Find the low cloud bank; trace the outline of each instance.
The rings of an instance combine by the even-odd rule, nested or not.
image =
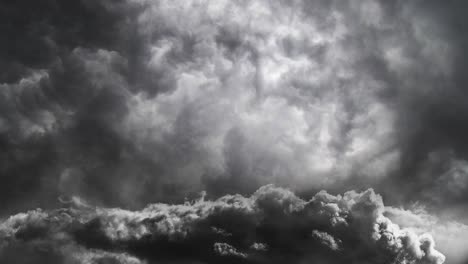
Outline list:
[[[238,195],[227,195],[213,201],[201,199],[195,201],[174,205],[159,203],[151,204],[139,211],[131,211],[115,208],[103,208],[90,206],[75,198],[69,208],[47,211],[39,209],[11,216],[0,223],[0,263],[32,263],[31,261],[46,261],[50,263],[78,263],[82,264],[101,263],[230,263],[302,263],[306,261],[320,261],[327,263],[443,263],[446,257],[435,248],[434,239],[429,235],[399,226],[384,215],[387,210],[382,202],[382,198],[371,189],[363,192],[350,191],[336,197],[322,190],[306,202],[287,189],[267,185],[262,187],[249,197]]]

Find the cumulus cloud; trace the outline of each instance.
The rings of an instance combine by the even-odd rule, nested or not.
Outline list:
[[[340,246],[339,244],[342,243],[338,240],[337,242],[334,237],[329,234],[328,233],[315,230],[313,231],[312,232],[312,236],[319,240],[322,243],[328,247],[333,250],[339,250]]]
[[[245,221],[245,228],[255,226],[258,203],[264,212],[279,214],[287,223],[296,222],[294,215],[303,213],[314,203],[292,196],[283,200],[281,192],[274,192],[282,202],[277,204],[260,192],[251,197],[245,196],[263,185],[271,183],[300,192],[306,196],[324,188],[336,194],[348,190],[374,188],[392,205],[410,205],[417,202],[427,206],[428,212],[457,223],[464,223],[466,217],[468,145],[466,141],[468,114],[466,103],[467,22],[464,2],[367,0],[356,2],[291,0],[218,1],[204,0],[172,1],[127,0],[105,1],[78,0],[68,3],[57,1],[6,0],[0,3],[0,179],[0,216],[5,217],[37,207],[44,209],[21,216],[49,219],[53,213],[60,221],[48,222],[38,229],[40,236],[62,230],[75,235],[66,239],[70,251],[91,252],[89,256],[132,261],[130,257],[108,248],[132,249],[130,255],[151,259],[145,238],[157,228],[148,223],[140,224],[137,215],[173,210],[172,216],[181,217],[183,209],[197,217],[212,213],[191,211],[197,206],[206,210],[214,203],[228,203],[229,198],[238,201],[238,207],[231,213]],[[227,221],[222,224],[207,224],[199,234],[210,232],[199,245],[211,260],[227,253],[233,261],[270,260],[281,246],[292,257],[290,245],[265,241],[296,241],[297,236],[275,222],[263,225],[260,233],[279,228],[281,238],[262,235],[263,240],[250,237],[251,229],[237,234],[231,227],[235,223]],[[310,245],[338,252],[345,258],[379,258],[380,248],[368,253],[369,242],[349,257],[347,234],[320,225],[302,232],[305,244],[292,243],[302,255]],[[412,248],[397,256],[402,259],[421,259],[432,252],[432,239],[415,236],[388,223],[385,217],[370,218],[363,211],[363,226],[376,222],[406,238],[392,248]],[[185,229],[192,219],[156,227],[172,233],[164,235],[183,242],[168,245],[167,251],[186,246],[183,238],[192,232]],[[342,212],[339,200],[357,193],[339,198],[320,192],[316,197],[327,200],[325,212]],[[81,204],[70,219],[51,210],[59,206],[59,201]],[[214,201],[174,206],[206,189]],[[337,226],[348,224],[347,215],[338,215],[327,220]],[[16,252],[17,247],[37,248],[35,242],[13,242],[10,252]],[[87,228],[106,231],[91,239],[86,237]],[[52,261],[61,261],[62,250],[46,255]],[[147,203],[155,201],[163,203],[141,210]],[[363,242],[375,231],[363,231]],[[238,193],[244,196],[227,198],[226,193]],[[328,253],[317,253],[317,258],[328,259]],[[129,227],[118,214],[133,223]],[[84,214],[90,218],[75,223]],[[98,207],[88,207],[84,200]],[[57,230],[47,231],[52,224]],[[189,256],[198,256],[195,249]]]
[[[226,243],[215,243],[214,246],[214,251],[221,256],[232,256],[242,258],[246,258],[246,255],[243,253],[239,252],[232,246]]]
[[[463,38],[457,37],[458,13],[461,3],[447,4],[444,10],[435,2],[390,3],[372,0],[353,3],[314,1],[158,1],[133,0],[96,2],[81,0],[69,5],[47,1],[31,4],[26,1],[2,2],[2,20],[8,40],[0,48],[2,53],[1,100],[0,130],[3,148],[1,170],[2,177],[13,192],[2,197],[8,204],[6,211],[51,204],[59,194],[82,196],[101,204],[139,208],[151,200],[180,201],[188,194],[207,189],[219,196],[227,192],[247,193],[271,182],[303,191],[334,188],[342,192],[343,186],[374,187],[389,195],[383,187],[421,172],[428,154],[445,147],[455,153],[456,159],[465,160],[463,148],[453,142],[461,139],[463,115],[452,115],[456,112],[465,113],[459,87],[463,82],[459,58],[463,58]],[[407,184],[404,194],[405,199],[413,199],[416,187]],[[418,144],[423,139],[430,144]]]
[[[384,215],[385,209],[381,197],[372,190],[361,192],[352,191],[335,196],[322,191],[307,201],[300,198],[288,190],[269,185],[262,187],[249,197],[238,195],[227,195],[215,200],[199,200],[192,203],[171,205],[159,203],[149,205],[139,211],[129,211],[124,209],[83,206],[47,211],[39,209],[11,216],[0,223],[1,249],[0,259],[12,259],[11,249],[27,248],[39,259],[42,253],[64,259],[74,259],[75,263],[100,263],[101,259],[110,259],[116,263],[151,263],[161,261],[172,263],[196,261],[211,263],[222,261],[230,263],[298,263],[320,259],[329,263],[355,262],[378,263],[443,263],[446,257],[436,249],[434,241],[430,235],[416,232],[410,229],[401,227]],[[221,229],[233,235],[228,236],[216,231]]]
[[[418,207],[412,209],[414,210],[407,210],[400,208],[390,207],[386,207],[384,214],[386,216],[401,227],[408,228],[419,234],[430,232],[436,241],[437,241],[438,249],[447,256],[447,263],[465,263],[468,256],[466,252],[465,239],[468,234],[468,225],[462,222],[458,222],[452,219],[445,217],[446,213],[439,216],[430,215],[424,208]]]

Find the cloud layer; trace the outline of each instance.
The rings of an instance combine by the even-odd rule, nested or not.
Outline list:
[[[87,257],[91,263],[99,258],[133,263],[150,257],[146,245],[135,238],[132,245],[104,234],[94,238],[69,238],[80,228],[101,228],[102,217],[81,208],[71,214],[70,223],[55,208],[70,197],[78,196],[101,208],[122,208],[122,213],[140,215],[148,203],[180,204],[197,196],[200,191],[207,190],[209,199],[222,203],[228,192],[243,195],[235,198],[255,204],[256,198],[246,196],[264,185],[272,183],[309,197],[323,188],[333,193],[374,188],[394,210],[381,217],[365,214],[370,223],[389,220],[417,233],[416,238],[395,227],[396,239],[414,241],[416,250],[410,254],[405,245],[368,242],[355,256],[349,252],[346,227],[343,232],[320,226],[308,231],[303,239],[315,247],[339,252],[337,259],[394,258],[395,250],[404,248],[401,258],[412,257],[419,260],[431,255],[432,240],[420,236],[422,231],[433,233],[436,241],[442,241],[443,252],[457,264],[466,260],[464,242],[453,238],[457,233],[466,234],[468,194],[468,117],[466,84],[467,34],[466,3],[462,1],[393,1],[253,0],[190,0],[186,1],[114,0],[41,1],[5,0],[0,3],[0,208],[0,217],[6,217],[35,208],[43,210],[29,213],[41,219],[58,219],[55,227],[67,237],[7,243],[4,258],[17,257],[19,251],[45,247],[54,249],[43,256],[52,262],[75,252],[70,261]],[[254,241],[245,234],[239,234],[243,242],[232,243],[227,219],[222,227],[209,225],[215,235],[201,238],[200,246],[210,259],[226,257],[235,261],[261,261],[274,258],[279,246],[262,236],[265,241]],[[310,210],[303,208],[286,218],[302,228],[299,214]],[[412,212],[407,220],[403,208],[417,208],[418,213]],[[283,245],[287,259],[295,254],[287,245]],[[272,228],[282,234],[289,229],[272,224]],[[166,205],[167,209],[155,208],[159,212],[183,207]],[[212,202],[199,202],[197,206],[211,208]],[[123,223],[124,232],[139,233]],[[168,244],[168,251],[187,244]],[[292,243],[303,256],[307,258],[300,245]],[[136,249],[125,254],[118,247]],[[82,220],[83,214],[96,220]],[[250,222],[249,213],[241,217]],[[68,246],[55,246],[62,241]],[[363,230],[353,226],[349,230]],[[375,255],[366,252],[372,248]]]
[[[331,188],[340,191],[351,188],[377,188],[393,200],[393,190],[379,186],[396,186],[410,177],[414,183],[405,185],[402,200],[429,200],[419,187],[425,185],[426,177],[433,179],[443,177],[445,164],[465,159],[463,132],[464,106],[462,64],[464,39],[457,35],[461,21],[458,12],[462,4],[455,1],[440,8],[439,4],[367,1],[352,3],[337,1],[180,1],[147,1],[139,0],[94,2],[83,0],[70,5],[49,1],[31,4],[27,1],[2,2],[2,24],[9,40],[2,44],[1,106],[0,130],[2,149],[1,175],[6,187],[0,192],[7,205],[6,211],[53,203],[59,194],[84,196],[99,203],[137,208],[151,200],[180,201],[188,194],[205,189],[219,196],[227,192],[249,193],[260,186],[271,182],[303,191]],[[443,178],[438,199],[445,203],[445,195],[450,189]],[[453,199],[466,202],[461,190]],[[442,156],[444,160],[430,160],[434,156]],[[448,159],[444,153],[452,153]]]
[[[267,185],[262,187],[249,197],[238,195],[228,195],[212,201],[202,199],[177,205],[151,204],[140,211],[94,207],[84,204],[75,198],[74,207],[50,211],[36,210],[11,216],[0,223],[0,261],[7,263],[29,263],[33,260],[54,263],[218,263],[302,263],[306,261],[319,261],[327,263],[443,263],[446,257],[435,249],[435,243],[429,234],[419,234],[411,229],[401,228],[384,215],[385,209],[381,197],[371,189],[360,193],[352,191],[336,196],[321,191],[307,202],[288,190]],[[21,250],[27,250],[28,255],[14,253]]]

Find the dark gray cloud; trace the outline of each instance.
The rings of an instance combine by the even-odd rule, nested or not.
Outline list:
[[[2,62],[7,70],[2,78],[2,141],[5,148],[2,175],[18,186],[7,189],[22,193],[36,193],[35,200],[45,199],[48,203],[61,192],[79,194],[106,204],[141,206],[151,199],[179,200],[188,192],[195,192],[207,187],[213,193],[248,192],[263,184],[272,182],[301,189],[342,186],[362,182],[357,187],[379,187],[379,182],[399,182],[418,174],[427,154],[447,146],[437,143],[445,137],[455,139],[444,130],[429,144],[416,143],[434,126],[445,130],[433,120],[425,120],[425,105],[447,105],[452,92],[458,85],[457,54],[461,53],[454,30],[446,29],[459,20],[436,12],[434,6],[422,7],[418,2],[410,4],[367,1],[358,4],[320,1],[291,3],[255,1],[246,5],[239,2],[195,3],[132,1],[77,2],[71,5],[49,1],[29,5],[20,1],[3,3],[5,35]],[[25,196],[8,194],[4,197],[16,205]],[[441,85],[448,91],[441,96],[435,94]],[[413,185],[408,185],[407,196],[414,195]],[[418,155],[421,145],[427,148]],[[442,116],[440,120],[451,121]]]
[[[0,260],[18,263],[29,263],[30,259],[58,263],[65,260],[71,263],[106,263],[105,259],[113,263],[194,263],[198,261],[204,263],[300,263],[319,260],[328,263],[443,263],[445,256],[436,250],[432,236],[401,228],[384,215],[385,209],[381,197],[370,190],[360,193],[352,191],[342,195],[334,196],[322,191],[308,201],[303,200],[287,190],[269,185],[259,189],[252,196],[228,195],[212,201],[202,199],[179,205],[151,204],[140,211],[129,211],[117,208],[111,209],[89,206],[75,199],[76,207],[50,211],[35,210],[11,216],[0,223]],[[21,250],[32,251],[27,255],[14,253]]]
[[[179,203],[206,189],[209,197],[220,197],[228,193],[248,194],[265,184],[274,183],[309,196],[322,188],[338,194],[350,189],[363,190],[373,187],[393,206],[424,206],[428,214],[439,215],[464,232],[467,216],[463,209],[468,203],[466,100],[467,22],[464,12],[466,5],[463,1],[386,1],[368,0],[357,2],[329,1],[263,1],[214,1],[81,0],[70,3],[50,0],[37,2],[7,0],[0,3],[0,169],[0,216],[6,216],[37,207],[47,210],[60,206],[58,199],[80,196],[96,205],[137,210],[154,201]],[[254,248],[264,248],[261,241],[250,248],[215,240],[215,253],[241,256]],[[307,234],[322,240],[319,245],[337,249],[344,242],[327,231],[318,229]],[[61,256],[59,252],[49,255],[51,259]],[[70,251],[81,246],[71,245]]]

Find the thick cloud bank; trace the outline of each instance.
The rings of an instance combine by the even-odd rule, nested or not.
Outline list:
[[[304,191],[330,188],[341,192],[348,189],[373,187],[397,202],[424,200],[441,209],[466,204],[466,172],[459,177],[447,173],[466,161],[466,103],[464,64],[467,60],[463,28],[468,28],[465,18],[463,1],[358,1],[265,1],[222,0],[158,1],[135,0],[103,1],[79,0],[72,3],[50,0],[43,1],[7,0],[0,3],[0,22],[3,40],[0,45],[0,172],[1,178],[0,197],[5,204],[4,213],[52,205],[59,194],[78,195],[104,205],[138,208],[151,201],[180,201],[189,193],[207,189],[218,196],[227,193],[250,193],[263,184],[273,183]]]
[[[30,254],[49,262],[123,262],[156,261],[245,262],[318,260],[361,263],[436,262],[442,259],[433,248],[432,240],[421,233],[431,232],[448,263],[466,263],[468,219],[468,74],[467,2],[462,0],[369,0],[353,1],[331,0],[1,0],[0,9],[0,215],[4,220],[3,259],[12,263],[31,262]],[[372,188],[384,197],[388,208],[383,211],[380,199],[370,193],[350,193],[340,198],[320,194],[313,199],[331,199],[329,209],[275,189],[263,188],[251,197],[245,198],[260,187],[272,183],[308,198],[321,189],[336,193]],[[98,208],[82,207],[56,211],[63,197],[81,197]],[[203,190],[207,190],[209,202],[172,206],[161,204],[142,209],[149,203],[181,204]],[[173,252],[186,252],[178,260]],[[25,215],[17,213],[42,207]],[[288,211],[282,201],[289,201]],[[244,196],[225,197],[233,193]],[[329,210],[339,216],[328,216]]]
[[[75,198],[73,206],[67,209],[44,211],[39,209],[15,215],[3,220],[0,225],[0,262],[5,263],[73,263],[120,263],[124,264],[151,263],[299,263],[310,262],[333,263],[444,263],[445,256],[436,249],[432,237],[427,234],[420,234],[410,229],[401,228],[384,215],[385,208],[381,198],[370,189],[360,193],[352,191],[336,196],[321,191],[307,202],[288,190],[268,185],[262,187],[249,197],[238,195],[227,195],[213,201],[206,201],[203,197],[195,201],[177,205],[151,204],[140,211],[94,207],[87,205]]]

